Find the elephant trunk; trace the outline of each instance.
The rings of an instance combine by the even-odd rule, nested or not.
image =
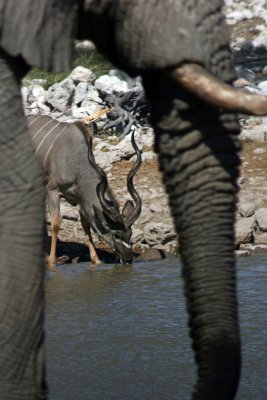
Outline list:
[[[39,168],[35,159],[27,129],[21,101],[19,81],[22,73],[26,71],[27,67],[19,58],[13,60],[0,50],[0,78],[1,82],[0,93],[1,116],[0,123],[0,158],[1,162],[0,181],[0,202],[1,206],[0,217],[0,278],[0,341],[1,345],[0,362],[1,400],[15,400],[22,399],[33,400],[45,398],[43,350],[43,282],[44,270],[43,261],[44,197],[43,182]]]
[[[238,385],[240,366],[240,347],[235,280],[234,239],[234,219],[239,159],[237,152],[239,147],[237,136],[239,129],[234,115],[225,113],[200,101],[182,88],[176,87],[166,78],[154,73],[146,74],[144,83],[148,96],[152,104],[152,118],[156,133],[156,149],[159,154],[160,165],[169,198],[171,209],[179,236],[180,252],[183,263],[183,273],[189,318],[190,330],[198,368],[198,379],[193,396],[194,400],[228,400],[233,399]]]

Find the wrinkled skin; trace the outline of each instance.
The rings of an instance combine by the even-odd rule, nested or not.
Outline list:
[[[152,106],[152,120],[155,131],[155,142],[175,224],[179,237],[191,335],[198,365],[198,380],[193,392],[194,400],[230,400],[234,398],[239,379],[240,359],[240,347],[234,267],[234,217],[239,158],[237,136],[239,129],[235,116],[204,103],[178,85],[168,74],[171,69],[189,60],[202,65],[214,75],[228,82],[234,78],[220,1],[166,0],[135,0],[84,0],[59,0],[55,3],[50,0],[30,1],[0,0],[0,41],[1,119],[0,123],[1,163],[0,191],[1,195],[1,240],[0,244],[1,264],[0,298],[1,316],[0,339],[5,348],[0,354],[1,399],[46,399],[43,353],[43,277],[42,260],[44,213],[43,205],[44,193],[40,176],[27,135],[19,91],[19,81],[26,72],[28,64],[54,71],[70,68],[74,37],[91,39],[116,65],[133,75],[142,75],[146,92]]]

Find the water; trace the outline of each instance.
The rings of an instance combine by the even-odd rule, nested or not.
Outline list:
[[[49,273],[47,279],[47,369],[51,400],[136,400],[189,399],[196,373],[187,327],[187,318],[180,274],[180,265],[173,261],[148,263],[136,263],[132,267],[106,266],[92,268],[85,264],[59,266],[57,273]],[[266,376],[267,356],[266,342],[267,326],[266,298],[267,282],[267,257],[251,257],[240,260],[238,265],[240,310],[243,348],[243,368],[241,384],[237,400],[263,400],[267,398],[267,380]]]

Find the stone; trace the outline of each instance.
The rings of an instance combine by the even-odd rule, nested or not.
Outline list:
[[[176,258],[173,254],[169,253],[164,249],[152,248],[147,248],[142,251],[137,258],[137,260],[142,261],[154,260],[169,259],[176,259]]]
[[[96,88],[103,93],[108,94],[113,94],[124,93],[128,91],[129,91],[129,87],[126,81],[121,80],[115,76],[104,75],[100,77],[95,81],[95,88]]]
[[[266,142],[267,140],[267,128],[263,129],[264,128],[260,127],[259,128],[244,130],[241,133],[240,138],[245,141],[253,141]]]
[[[254,214],[255,210],[255,204],[253,203],[243,202],[245,203],[240,203],[238,206],[238,211],[241,216],[247,218],[247,217],[251,217]]]
[[[78,119],[82,119],[87,117],[93,114],[98,111],[102,110],[102,106],[99,105],[95,103],[91,103],[91,104],[85,107],[82,107],[72,106],[71,111],[74,118]]]
[[[36,105],[33,107],[31,108],[35,108],[37,105],[37,108],[43,109],[46,101],[46,95],[47,93],[45,89],[40,85],[30,85],[28,89],[28,100],[27,100],[29,104],[35,103]]]
[[[80,82],[86,82],[91,83],[95,81],[96,77],[94,73],[89,69],[81,66],[77,66],[71,73],[67,79],[71,79],[77,84]]]
[[[86,94],[81,104],[82,107],[86,107],[91,105],[93,103],[103,107],[103,103],[101,97],[100,99],[99,93],[96,88],[92,85],[88,85]]]
[[[27,103],[28,99],[28,95],[29,91],[28,87],[24,86],[22,87],[21,88],[21,92],[22,98],[24,103]]]
[[[96,48],[93,42],[88,40],[84,40],[82,41],[77,41],[75,45],[75,46],[77,49],[81,49],[83,50],[85,49],[87,51],[94,51]]]
[[[266,244],[267,242],[267,232],[263,232],[258,230],[254,232],[254,244]]]
[[[235,239],[236,245],[240,245],[242,243],[248,243],[252,242],[253,238],[253,230],[255,222],[254,217],[254,216],[247,218],[243,218],[237,219],[235,226]]]
[[[265,94],[267,94],[267,81],[263,81],[259,83],[258,86],[263,92]]]
[[[236,256],[239,257],[243,257],[250,256],[251,254],[249,250],[236,250],[235,253]]]
[[[162,211],[162,203],[158,203],[158,202],[156,203],[151,203],[149,206],[149,211],[156,214],[160,214]]]
[[[85,98],[88,91],[88,83],[86,82],[79,82],[77,86],[76,86],[74,98],[74,104],[78,105],[82,103],[82,102]]]
[[[254,155],[255,154],[260,154],[258,155],[266,153],[266,149],[260,147],[253,150]]]
[[[75,91],[75,85],[72,79],[68,78],[67,78],[62,81],[62,82],[54,84],[55,85],[50,86],[47,92],[46,99],[47,103],[48,103],[55,109],[59,111],[66,112],[66,109],[71,106],[73,98]]]
[[[261,230],[263,232],[267,232],[267,208],[259,208],[255,213],[255,219],[258,225],[260,231]]]
[[[161,222],[157,223],[152,222],[147,224],[144,228],[144,238],[145,242],[149,244],[151,246],[153,246],[157,244],[165,244],[171,241],[176,238],[176,234],[174,231],[172,226]]]
[[[62,200],[60,204],[60,212],[62,219],[65,219],[73,221],[78,221],[79,219],[79,213],[77,209],[78,208],[73,207],[70,205],[64,200],[64,201]]]
[[[132,235],[131,240],[132,243],[139,243],[143,242],[144,238],[143,230],[141,229],[140,229],[133,227]]]

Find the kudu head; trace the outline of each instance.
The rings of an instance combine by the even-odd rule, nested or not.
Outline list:
[[[92,224],[93,229],[111,246],[113,251],[118,257],[122,263],[128,263],[133,261],[133,253],[131,243],[130,241],[132,233],[132,225],[137,220],[141,213],[142,201],[133,184],[133,179],[140,167],[141,163],[141,152],[135,142],[133,132],[131,140],[132,145],[135,150],[137,156],[136,160],[127,177],[127,188],[131,196],[134,201],[127,200],[121,212],[120,212],[118,204],[112,194],[108,185],[107,176],[100,166],[96,164],[92,148],[92,137],[88,137],[88,159],[91,166],[97,173],[100,179],[100,181],[96,188],[97,194],[101,208],[97,207],[96,205],[92,205],[94,213],[94,220]]]

